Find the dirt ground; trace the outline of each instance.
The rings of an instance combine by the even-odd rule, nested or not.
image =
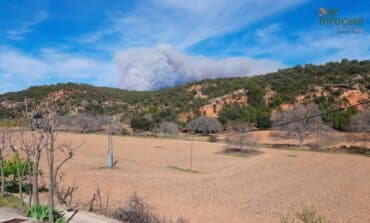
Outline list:
[[[90,198],[98,185],[101,189],[104,201],[106,192],[110,193],[110,206],[113,207],[126,201],[134,190],[153,207],[155,212],[169,219],[175,219],[182,217],[193,223],[200,222],[280,222],[280,217],[306,206],[313,206],[331,222],[370,222],[370,158],[358,155],[325,153],[302,151],[263,149],[263,154],[251,157],[237,157],[215,154],[225,146],[221,143],[193,142],[193,169],[199,173],[191,173],[167,167],[172,166],[183,168],[190,168],[190,155],[191,141],[169,139],[165,140],[133,137],[113,137],[114,157],[118,162],[118,169],[104,169],[107,148],[107,137],[102,135],[85,135],[75,134],[70,137],[77,144],[85,139],[84,145],[63,170],[68,183],[75,182],[79,187],[74,201],[87,202]]]

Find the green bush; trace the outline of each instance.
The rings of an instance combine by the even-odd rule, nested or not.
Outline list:
[[[147,119],[143,117],[133,117],[131,120],[130,124],[132,128],[136,130],[140,130],[149,131],[151,128],[153,124],[152,122]]]
[[[4,175],[6,179],[5,184],[5,190],[12,193],[16,193],[19,191],[18,184],[19,186],[18,177],[17,164],[17,160],[18,158],[20,172],[23,172],[23,177],[26,177],[32,174],[32,171],[33,163],[31,162],[28,163],[25,159],[16,154],[9,160],[4,160],[3,163],[3,167]],[[26,184],[21,185],[24,192],[29,192],[30,188],[28,184],[24,183]]]
[[[42,205],[37,205],[33,206],[26,212],[26,216],[37,220],[45,221],[49,219],[49,208],[47,204],[40,204]],[[53,212],[55,221],[53,222],[58,223],[62,223],[66,222],[63,217],[62,212],[56,209]]]
[[[7,177],[11,176],[14,178],[18,177],[17,166],[17,158],[18,160],[18,164],[21,171],[24,170],[24,176],[30,175],[32,172],[32,166],[33,166],[32,162],[28,163],[27,160],[21,157],[17,154],[16,154],[9,160],[4,160],[3,163],[3,169],[5,177]]]
[[[267,127],[272,124],[270,123],[269,125],[269,110],[267,107],[263,106],[257,107],[250,106],[246,106],[240,107],[242,106],[233,105],[235,106],[227,106],[222,109],[219,116],[219,119],[224,126],[225,126],[231,123],[243,122],[250,123],[257,123],[258,119],[259,120],[259,124],[258,124],[261,128],[263,127]]]
[[[321,216],[317,214],[317,211],[312,207],[304,207],[303,210],[296,212],[295,215],[291,216],[289,215],[282,217],[281,216],[280,222],[283,223],[325,223],[327,222],[324,217]]]
[[[49,210],[47,205],[41,204],[43,205],[39,205],[31,207],[27,212],[26,215],[28,217],[39,220],[44,221],[48,220],[49,214]]]
[[[261,116],[257,117],[256,123],[256,127],[262,129],[266,129],[271,128],[272,123],[270,117],[268,116]]]

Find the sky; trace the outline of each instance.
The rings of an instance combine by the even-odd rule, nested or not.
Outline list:
[[[361,60],[370,59],[370,48],[369,19],[370,1],[298,0],[189,0],[185,1],[175,0],[112,0],[108,1],[98,0],[60,0],[56,1],[40,0],[11,1],[0,0],[0,93],[22,90],[31,86],[67,82],[85,83],[100,86],[117,87],[132,90],[150,90],[172,86],[189,81],[221,77],[246,76],[261,74],[300,64],[323,64],[329,61],[339,61],[344,58]],[[364,24],[356,26],[320,25],[320,7],[330,10],[337,9],[336,18],[361,18]],[[346,28],[347,32],[339,32],[340,28]]]

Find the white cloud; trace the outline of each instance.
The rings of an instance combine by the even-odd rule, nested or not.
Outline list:
[[[80,37],[79,41],[85,43],[94,43],[99,42],[105,44],[107,48],[113,49],[119,46],[133,47],[138,46],[151,46],[162,43],[174,45],[179,48],[185,48],[211,36],[233,31],[253,22],[282,11],[306,1],[307,0],[284,0],[280,1],[266,0],[257,1],[251,0],[210,0],[198,1],[194,0],[186,1],[180,1],[170,0],[158,1],[153,0],[137,3],[133,10],[125,14],[118,14],[114,13],[110,14],[110,19],[108,23],[103,25],[94,32],[89,33]],[[113,43],[108,39],[114,35],[118,41]]]
[[[13,29],[9,30],[6,31],[7,37],[9,39],[16,40],[20,40],[24,39],[24,35],[32,31],[32,28],[40,23],[46,19],[47,19],[48,15],[49,14],[45,11],[41,11],[37,13],[33,16],[33,17],[27,20],[23,21],[18,25],[17,29]]]
[[[118,74],[114,64],[110,61],[100,61],[76,54],[72,54],[59,51],[55,49],[43,49],[35,55],[27,54],[21,51],[11,48],[4,48],[0,48],[0,79],[2,87],[0,92],[4,92],[8,90],[6,86],[14,86],[14,82],[18,85],[17,89],[37,84],[41,84],[53,82],[87,82],[98,85],[111,86],[117,85]]]
[[[262,41],[266,41],[271,39],[269,38],[277,32],[281,30],[281,24],[279,23],[274,23],[264,27],[260,28],[256,30],[256,36]]]
[[[266,29],[264,28],[256,30],[256,42],[253,42],[253,46],[248,46],[244,49],[244,53],[252,56],[261,55],[265,55],[265,58],[278,58],[283,61],[287,61],[293,59],[304,61],[308,63],[320,64],[331,61],[337,61],[344,58],[362,60],[370,58],[370,48],[368,44],[370,41],[370,34],[366,33],[348,34],[343,34],[337,33],[333,30],[324,29],[316,30],[306,30],[303,32],[299,32],[292,34],[288,37],[278,32],[280,30],[275,30],[268,32],[268,35],[262,34],[267,38],[262,38],[261,35],[260,30],[269,30],[268,26]]]
[[[161,45],[154,48],[134,48],[123,51],[117,54],[116,58],[116,62],[121,75],[119,86],[126,89],[135,90],[149,90],[171,86],[188,81],[199,80],[209,78],[243,76],[258,74],[276,70],[284,66],[278,62],[269,60],[259,60],[243,57],[234,57],[219,59],[214,59],[201,56],[190,55],[180,51],[168,45]]]

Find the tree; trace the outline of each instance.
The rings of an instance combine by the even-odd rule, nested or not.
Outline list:
[[[57,141],[57,135],[56,131],[58,126],[56,115],[52,110],[47,111],[48,117],[45,118],[44,125],[45,140],[46,140],[45,146],[45,150],[47,161],[49,187],[48,189],[49,211],[49,222],[52,223],[54,222],[54,211],[55,207],[54,198],[56,190],[57,184],[57,180],[61,169],[65,163],[71,159],[74,155],[76,151],[83,143],[75,147],[72,142],[67,139],[61,141]],[[64,156],[58,164],[55,160],[55,154],[57,150]]]
[[[232,126],[232,133],[227,136],[225,141],[229,144],[231,145],[235,145],[239,146],[239,149],[242,150],[244,145],[247,143],[245,137],[245,132],[246,134],[249,130],[248,124],[244,123],[237,123]]]
[[[304,141],[312,134],[318,137],[326,133],[329,129],[322,120],[321,116],[317,116],[320,112],[320,111],[317,105],[312,103],[306,105],[298,104],[293,108],[289,110],[283,111],[277,114],[276,121],[275,125],[278,130],[286,131],[286,136],[292,136],[298,139],[300,147],[303,147]]]
[[[231,106],[225,106],[221,111],[219,118],[222,124],[227,125],[230,123],[244,122],[261,124],[262,119],[261,118],[265,117],[269,118],[269,109],[265,106],[256,106],[258,107],[250,106],[243,106],[233,105]],[[256,123],[259,122],[261,123]],[[269,123],[264,123],[267,124]]]
[[[142,130],[147,131],[151,129],[152,125],[151,121],[144,117],[133,117],[130,122],[131,127],[136,130]]]
[[[0,166],[1,184],[1,195],[4,196],[5,194],[5,181],[4,164],[6,151],[8,147],[8,144],[6,138],[7,140],[8,136],[6,129],[2,128],[1,134],[0,145]]]
[[[99,131],[101,126],[105,121],[103,117],[101,116],[94,116],[90,114],[84,113],[83,114],[79,114],[71,119],[70,116],[56,116],[57,120],[58,126],[60,126],[65,123],[67,126],[70,119],[72,121],[74,126],[77,126],[81,128],[81,131],[85,133],[90,132],[97,132]]]
[[[324,116],[324,119],[330,123],[331,123],[333,128],[339,130],[344,130],[348,127],[351,120],[351,117],[357,112],[355,108],[351,107],[346,110],[338,111],[330,113]]]
[[[264,91],[259,85],[254,82],[249,82],[246,88],[247,91],[246,95],[248,96],[248,104],[252,106],[259,106],[264,105],[264,101],[263,97],[264,95]]]
[[[201,133],[205,135],[209,135],[209,133],[216,133],[222,130],[223,128],[222,124],[218,121],[218,119],[205,116],[202,116],[198,118],[191,121],[186,125],[186,129],[191,132],[197,133]]]
[[[24,151],[22,147],[18,147],[19,143],[17,142],[17,138],[13,131],[14,130],[8,130],[12,133],[9,134],[7,139],[10,150],[13,154],[13,158],[12,163],[16,165],[11,165],[14,167],[12,172],[13,174],[13,183],[16,176],[17,177],[18,183],[18,190],[20,202],[21,205],[24,206],[23,193],[23,177],[31,172],[30,165],[30,161],[29,154],[23,154],[26,156],[26,160],[22,159],[22,155],[19,152]]]
[[[30,190],[29,205],[39,205],[39,172],[40,174],[39,166],[41,155],[46,143],[45,138],[45,134],[42,130],[38,129],[33,120],[33,114],[39,113],[37,111],[41,109],[39,106],[35,107],[33,111],[29,113],[27,99],[24,100],[25,111],[23,111],[23,115],[26,122],[26,128],[28,127],[27,131],[20,133],[20,138],[23,148],[23,150],[27,156],[27,158],[31,160],[32,164],[32,176],[29,180],[32,187]],[[28,168],[31,169],[31,167]]]
[[[257,118],[256,123],[256,127],[262,129],[266,129],[271,128],[271,120],[269,116],[260,116],[258,117]]]
[[[32,161],[32,171],[31,183],[32,187],[31,192],[31,197],[30,195],[31,200],[30,205],[39,205],[39,179],[38,181],[40,171],[39,169],[39,165],[42,151],[43,151],[46,142],[45,141],[45,134],[41,131],[31,131],[27,134],[23,133],[21,133],[21,137],[22,143],[24,147],[24,150],[27,155]]]
[[[361,112],[356,114],[357,115],[352,116],[349,126],[347,129],[354,132],[359,132],[370,133],[370,110],[366,110]]]
[[[177,135],[179,130],[178,129],[178,125],[176,123],[172,122],[169,122],[165,121],[161,123],[159,127],[159,132],[163,133],[167,135]]]

